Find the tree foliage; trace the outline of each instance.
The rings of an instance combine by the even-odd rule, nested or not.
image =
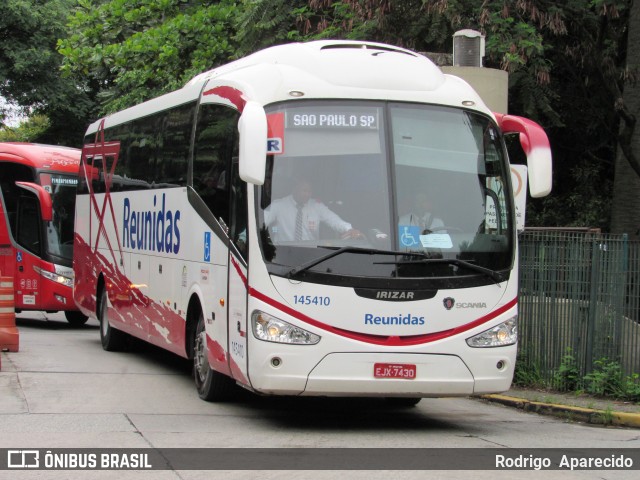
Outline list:
[[[284,43],[301,40],[301,36],[296,28],[296,23],[299,13],[306,9],[307,0],[291,0],[287,2],[280,0],[244,0],[239,3],[234,24],[235,34],[234,38],[237,50],[236,56],[239,57],[267,47]]]
[[[81,139],[78,135],[85,125],[86,118],[90,115],[92,103],[83,90],[74,82],[62,78],[59,71],[62,58],[56,51],[56,40],[66,34],[66,18],[74,0],[4,0],[0,24],[2,48],[0,50],[0,95],[26,110],[36,114],[43,114],[50,118],[49,127],[38,133],[37,137],[30,139],[44,142],[70,144]]]
[[[627,62],[625,70],[625,87],[622,98],[616,105],[620,112],[623,120],[620,132],[620,148],[616,159],[613,201],[611,219],[611,230],[615,233],[628,233],[634,239],[640,239],[640,173],[640,126],[637,121],[640,113],[640,81],[638,73],[640,69],[640,3],[636,0],[631,7],[629,22],[629,32],[627,40]]]
[[[0,128],[0,141],[5,142],[31,142],[38,138],[42,137],[51,127],[51,121],[47,116],[35,114],[31,116],[26,120],[22,122],[16,127],[6,127]]]
[[[235,15],[234,3],[230,0],[222,0],[218,2],[204,2],[180,0],[112,0],[97,6],[90,0],[79,0],[77,8],[69,23],[70,35],[59,42],[59,51],[64,57],[62,69],[65,74],[89,82],[100,90],[98,95],[103,113],[110,112],[124,108],[180,87],[194,75],[227,61],[232,55],[234,50],[229,40],[233,32],[231,24]]]

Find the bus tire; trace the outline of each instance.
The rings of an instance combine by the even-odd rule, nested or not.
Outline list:
[[[206,334],[203,314],[200,311],[197,326],[194,333],[193,347],[194,345],[193,360],[193,373],[197,390],[200,398],[206,401],[218,402],[231,400],[234,395],[235,385],[231,378],[211,368],[208,359],[208,350],[206,338]]]
[[[65,311],[65,317],[69,324],[75,327],[79,327],[83,325],[88,321],[88,317],[79,311]]]
[[[127,341],[127,335],[123,332],[112,327],[109,323],[107,315],[107,296],[106,289],[103,289],[101,293],[99,308],[98,318],[100,325],[100,338],[103,349],[107,351],[121,351],[126,349]]]
[[[418,397],[386,397],[385,399],[387,403],[391,406],[396,407],[412,407],[416,405],[420,402],[422,398]]]

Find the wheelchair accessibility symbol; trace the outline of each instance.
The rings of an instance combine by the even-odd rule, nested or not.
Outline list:
[[[211,258],[211,232],[205,232],[204,235],[204,260],[205,262],[209,262]]]
[[[405,226],[401,225],[399,228],[399,237],[401,246],[406,247],[412,247],[420,244],[420,227],[416,226]]]

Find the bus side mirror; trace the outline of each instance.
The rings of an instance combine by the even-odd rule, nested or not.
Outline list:
[[[264,185],[265,175],[267,144],[267,119],[265,111],[261,105],[253,101],[249,101],[245,105],[238,124],[239,136],[239,175],[242,180],[252,184],[259,185]]]
[[[550,193],[552,186],[552,158],[550,146],[547,136],[542,127],[535,122],[519,116],[505,115],[496,113],[495,115],[503,134],[518,133],[521,145],[527,157],[529,189],[531,196],[535,198],[545,196]]]
[[[33,193],[37,197],[40,208],[42,220],[47,221],[51,221],[53,217],[52,200],[50,194],[41,186],[35,183],[18,181],[14,183],[19,187]]]

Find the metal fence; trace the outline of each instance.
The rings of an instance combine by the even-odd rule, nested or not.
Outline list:
[[[604,360],[619,363],[625,376],[640,372],[640,242],[629,241],[626,235],[607,235],[589,232],[525,231],[520,236],[519,356],[520,368],[535,370],[547,383],[551,382],[567,354],[572,354],[580,377],[592,372],[597,361]]]

